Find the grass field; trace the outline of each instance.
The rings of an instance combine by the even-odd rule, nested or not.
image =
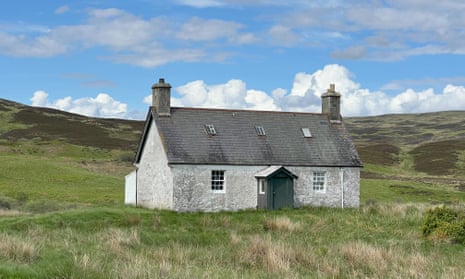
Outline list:
[[[449,185],[423,183],[416,181],[385,179],[362,179],[361,192],[361,209],[308,208],[274,211],[252,211],[209,213],[182,213],[126,207],[122,205],[123,187],[122,170],[107,169],[103,171],[89,167],[81,161],[91,162],[96,165],[111,162],[117,157],[94,158],[100,151],[86,151],[80,154],[71,151],[72,157],[32,155],[0,155],[0,163],[5,171],[0,174],[0,205],[10,204],[10,209],[0,208],[0,278],[393,278],[463,278],[465,271],[463,246],[443,240],[424,239],[421,229],[425,210],[439,204],[457,207],[463,206],[465,194]],[[368,166],[368,172],[390,174],[389,167]],[[74,150],[71,145],[65,150]]]
[[[55,213],[6,217],[0,218],[0,274],[5,278],[463,278],[465,271],[463,246],[446,242],[424,239],[421,233],[422,217],[426,204],[371,204],[358,209],[307,208],[275,211],[247,211],[232,213],[178,213],[121,207],[99,207],[69,210]]]
[[[209,213],[183,213],[127,207],[123,205],[124,176],[132,169],[130,162],[142,128],[141,122],[93,119],[47,109],[30,108],[0,99],[0,279],[7,278],[465,278],[464,247],[443,237],[424,238],[422,234],[422,226],[426,210],[442,204],[465,211],[465,175],[464,112],[417,115],[395,115],[366,118],[348,119],[347,123],[365,164],[361,182],[361,207],[356,209],[314,208],[288,209],[276,211],[250,211]]]

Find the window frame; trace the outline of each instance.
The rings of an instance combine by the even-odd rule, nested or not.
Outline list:
[[[259,194],[264,195],[266,193],[265,186],[265,179],[261,178],[259,179],[258,180],[258,184]]]
[[[225,193],[226,180],[226,176],[225,175],[226,171],[224,170],[211,170],[210,181],[210,190],[214,193]]]
[[[255,126],[255,129],[258,136],[266,136],[266,134],[265,130],[263,126]]]
[[[306,127],[302,127],[304,128],[301,128],[301,132],[302,130],[303,137],[307,138],[311,138],[313,137],[311,132],[310,128]]]
[[[217,133],[216,129],[214,125],[215,124],[205,124],[205,129],[208,135],[215,136]]]
[[[327,179],[326,175],[326,171],[313,171],[312,178],[312,190],[315,192],[323,193],[326,192],[327,185],[326,184]]]

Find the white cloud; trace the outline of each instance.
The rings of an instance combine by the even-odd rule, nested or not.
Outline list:
[[[212,19],[193,18],[180,22],[164,16],[144,18],[119,9],[111,8],[88,10],[84,22],[77,24],[64,25],[48,28],[46,32],[14,32],[11,26],[8,31],[0,32],[0,54],[22,57],[48,57],[60,55],[76,50],[100,47],[108,50],[108,54],[98,58],[145,67],[153,67],[172,62],[181,61],[187,62],[200,61],[214,61],[223,60],[230,56],[222,47],[233,45],[249,44],[258,41],[254,34],[242,31],[246,27],[238,22]],[[65,6],[56,9],[58,11],[66,11]],[[19,31],[24,30],[22,26]]]
[[[296,44],[299,40],[299,37],[295,34],[294,34],[293,30],[289,27],[281,25],[274,25],[268,30],[268,34],[270,35],[273,40],[273,43],[276,44],[286,46],[292,46]]]
[[[396,0],[387,2],[379,1],[365,1],[362,5],[356,1],[333,1],[330,6],[316,1],[312,8],[302,4],[299,8],[285,11],[286,15],[279,18],[274,24],[278,24],[288,29],[301,38],[305,37],[309,30],[314,30],[325,33],[337,32],[338,36],[318,41],[331,48],[334,56],[338,58],[351,59],[364,59],[382,61],[391,61],[403,59],[410,56],[444,54],[465,54],[465,43],[462,39],[465,20],[461,15],[465,5],[462,1],[453,0],[437,1],[427,0],[423,1],[413,0],[407,0],[401,1]],[[309,36],[308,41],[315,40],[314,36]],[[300,39],[298,45],[302,45]]]
[[[224,84],[210,85],[201,80],[194,81],[178,87],[174,90],[179,97],[171,96],[171,102],[172,106],[200,107],[209,108],[228,108],[243,109],[266,110],[279,110],[280,108],[275,104],[275,100],[264,92],[257,90],[247,89],[244,81],[233,79]],[[152,96],[150,95],[144,98],[144,103],[151,105]]]
[[[110,95],[103,93],[98,94],[95,98],[88,97],[84,98],[74,99],[70,96],[52,101],[48,101],[48,94],[44,91],[41,90],[34,92],[32,99],[31,97],[32,106],[48,107],[93,117],[114,118],[123,118],[127,117],[127,105],[118,101],[113,99]]]
[[[32,106],[38,106],[43,107],[47,105],[48,99],[48,95],[45,91],[39,90],[35,92],[34,91],[33,97],[30,99],[32,103]]]
[[[67,5],[62,5],[64,6],[61,6],[56,9],[55,9],[54,13],[57,14],[61,15],[62,14],[67,13],[70,9],[71,8]]]
[[[286,89],[280,88],[275,89],[271,94],[255,89],[248,89],[245,82],[241,80],[231,80],[223,84],[209,85],[201,80],[194,81],[173,89],[172,106],[244,109],[310,112],[317,113],[321,112],[321,94],[325,92],[331,83],[336,84],[336,89],[341,95],[342,106],[341,111],[344,116],[356,116],[375,115],[395,113],[417,113],[450,110],[465,110],[465,86],[447,85],[442,92],[437,93],[432,89],[418,91],[408,89],[396,95],[388,94],[382,91],[370,91],[353,80],[353,76],[348,69],[340,65],[332,64],[310,74],[301,72],[295,75],[290,94]],[[151,105],[151,96],[146,96],[144,102]]]
[[[231,43],[245,43],[254,41],[253,34],[242,34],[238,31],[245,26],[236,22],[213,19],[206,20],[198,17],[193,17],[184,23],[176,35],[179,39],[191,41],[212,41],[220,39],[227,39]]]
[[[87,10],[81,22],[52,27],[23,24],[8,24],[0,34],[0,54],[23,57],[48,57],[66,54],[72,51],[93,48],[105,48],[108,54],[99,56],[116,62],[148,67],[152,67],[172,62],[183,61],[221,61],[240,52],[231,49],[244,44],[256,44],[261,47],[279,45],[287,47],[329,47],[334,57],[346,59],[399,60],[410,56],[444,54],[465,54],[465,42],[462,38],[465,21],[462,12],[465,6],[461,1],[452,0],[446,1],[419,0],[391,1],[387,4],[381,1],[371,1],[361,4],[356,1],[313,1],[303,0],[283,1],[261,0],[177,0],[178,4],[201,8],[206,7],[215,7],[236,14],[245,6],[254,7],[246,19],[230,20],[197,17],[189,18],[164,16],[144,17],[116,8]],[[65,5],[57,8],[54,12],[59,15],[70,11],[69,6]],[[249,25],[251,18],[254,23]]]

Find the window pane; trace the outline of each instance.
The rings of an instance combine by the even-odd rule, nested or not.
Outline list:
[[[264,128],[261,126],[255,126],[255,127],[257,134],[257,135],[262,136],[266,135],[265,132]]]
[[[322,191],[324,190],[325,182],[325,172],[314,172],[313,175],[313,190],[318,191]]]
[[[211,175],[211,189],[214,191],[223,191],[224,189],[224,171],[218,170],[212,170]]]
[[[311,133],[309,128],[302,128],[302,132],[305,138],[306,137],[312,137]]]
[[[205,127],[206,130],[209,135],[216,135],[216,130],[213,124],[206,124]]]

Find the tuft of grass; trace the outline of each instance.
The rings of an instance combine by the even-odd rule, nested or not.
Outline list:
[[[39,257],[39,250],[31,239],[26,240],[22,240],[12,236],[6,233],[0,234],[0,258],[6,261],[21,263],[31,263]]]
[[[239,261],[245,265],[263,269],[270,273],[286,273],[290,271],[291,265],[295,260],[293,249],[281,243],[277,243],[268,236],[263,237],[258,235],[254,235],[250,237],[249,242],[241,252]]]
[[[141,224],[142,220],[140,215],[138,214],[131,214],[129,215],[124,217],[124,222],[129,226],[137,226]]]
[[[301,228],[300,224],[297,222],[293,222],[286,216],[279,216],[270,219],[266,219],[263,224],[263,228],[267,231],[292,232]]]

